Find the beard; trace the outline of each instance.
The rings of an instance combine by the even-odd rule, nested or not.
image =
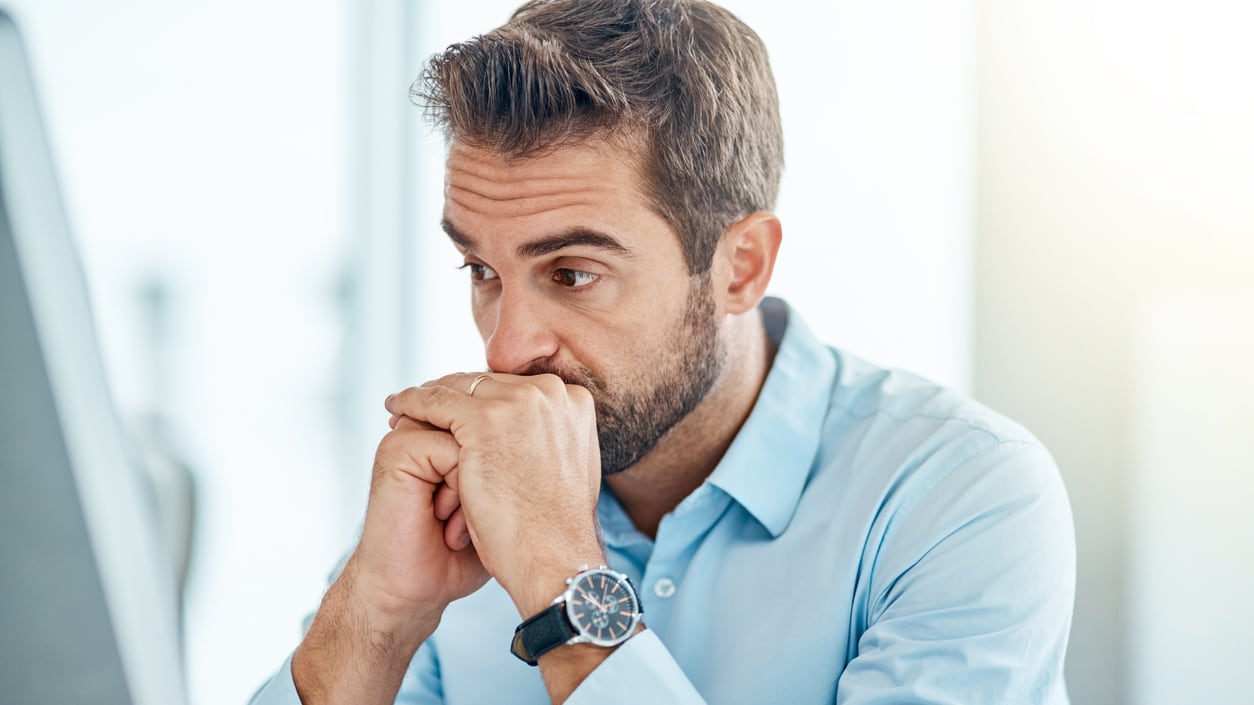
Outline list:
[[[726,347],[719,335],[709,273],[693,277],[685,312],[666,337],[675,345],[662,351],[660,359],[647,362],[629,379],[610,381],[581,365],[574,369],[557,369],[541,363],[524,374],[554,373],[568,384],[582,385],[591,392],[595,403],[602,476],[611,475],[628,469],[656,447],[660,440],[704,400],[726,365]],[[651,351],[641,351],[640,359],[644,361]]]

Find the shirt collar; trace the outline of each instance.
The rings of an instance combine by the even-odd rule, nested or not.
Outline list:
[[[728,494],[749,512],[776,538],[785,530],[794,515],[818,449],[837,371],[835,358],[784,301],[767,297],[760,306],[768,334],[778,346],[774,361],[752,411],[708,481]]]

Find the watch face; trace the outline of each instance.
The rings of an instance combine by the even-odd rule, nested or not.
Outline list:
[[[596,569],[580,573],[570,585],[566,609],[571,622],[588,642],[602,646],[611,646],[619,644],[632,634],[640,619],[640,609],[637,597],[624,576],[609,570]]]

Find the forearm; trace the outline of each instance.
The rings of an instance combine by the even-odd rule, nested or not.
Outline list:
[[[292,657],[292,678],[303,705],[391,705],[395,700],[406,670],[419,646],[433,633],[439,621],[439,614],[394,615],[369,604],[359,596],[350,565],[327,592],[306,636]]]

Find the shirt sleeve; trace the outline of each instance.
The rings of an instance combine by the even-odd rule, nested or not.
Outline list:
[[[662,705],[704,705],[705,701],[685,675],[655,633],[646,629],[622,644],[591,673],[587,676],[566,701],[566,705],[603,705],[648,703]]]
[[[438,669],[433,646],[428,643],[420,647],[407,670],[395,701],[395,705],[443,705]],[[302,705],[295,687],[291,671],[290,655],[278,672],[253,695],[248,705]]]
[[[297,693],[291,673],[291,658],[290,655],[278,672],[255,693],[249,702],[249,705],[302,705]]]
[[[838,680],[837,705],[1000,705],[1007,704],[1064,705],[1068,702],[1062,672],[1074,598],[1075,550],[1070,508],[1057,469],[1047,451],[1034,443],[1003,442],[959,465],[890,517],[871,571],[865,610],[866,627],[858,639],[856,653]]]

